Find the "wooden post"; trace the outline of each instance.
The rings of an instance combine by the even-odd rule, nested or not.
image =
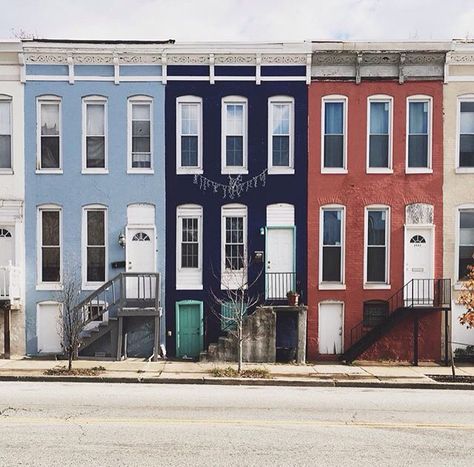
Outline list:
[[[449,364],[450,357],[449,352],[450,337],[449,332],[450,327],[449,326],[449,322],[450,314],[449,310],[446,310],[444,314],[445,316],[445,345],[445,365],[448,366]]]
[[[155,316],[154,337],[154,348],[153,361],[158,361],[158,359],[160,351],[160,316],[158,315],[159,316]],[[157,310],[159,314],[159,312],[161,311]]]
[[[4,358],[6,359],[10,359],[11,348],[10,345],[10,320],[11,308],[8,304],[3,306],[4,318]]]
[[[414,366],[418,366],[419,358],[418,344],[419,326],[419,319],[418,315],[415,315],[414,320],[414,328],[413,335],[414,339],[413,364]]]
[[[122,350],[123,330],[123,317],[120,316],[118,319],[118,323],[117,342],[117,359],[119,362],[122,358]]]

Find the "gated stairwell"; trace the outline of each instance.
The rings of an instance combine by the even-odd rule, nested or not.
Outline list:
[[[388,310],[385,319],[379,324],[371,328],[364,325],[364,320],[352,328],[350,334],[350,347],[343,353],[342,360],[348,363],[352,362],[380,338],[387,333],[398,323],[408,317],[413,317],[414,323],[414,361],[416,365],[418,360],[417,349],[418,317],[420,313],[443,311],[448,312],[451,308],[451,279],[412,279],[388,299]]]
[[[160,278],[159,273],[120,273],[96,290],[76,306],[75,311],[79,310],[84,318],[84,329],[81,334],[81,345],[79,351],[79,356],[87,348],[109,333],[114,352],[110,356],[119,360],[123,358],[125,345],[123,321],[127,317],[140,316],[138,317],[150,316],[155,317],[155,330],[153,359],[157,359],[159,352],[160,318],[161,314],[160,297]],[[101,351],[97,357],[106,357]]]

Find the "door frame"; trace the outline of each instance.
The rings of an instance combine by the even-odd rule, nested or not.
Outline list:
[[[128,272],[128,267],[127,269],[129,258],[129,248],[127,248],[127,241],[129,237],[129,229],[153,229],[153,235],[151,241],[152,241],[154,258],[153,265],[153,271],[138,271],[143,273],[148,272],[157,272],[157,262],[156,239],[156,229],[155,225],[151,224],[127,224],[125,228],[125,237],[126,241],[125,248],[125,272]]]
[[[62,304],[58,302],[50,300],[45,301],[36,302],[36,353],[44,355],[58,355],[64,353],[63,349],[61,345],[61,336],[56,328],[60,343],[60,347],[58,351],[52,351],[40,352],[38,348],[39,348],[39,339],[41,323],[41,314],[39,311],[41,308],[41,306],[58,306],[58,316],[59,318],[61,313],[60,308],[62,308]],[[59,321],[58,324],[59,327]]]
[[[427,279],[434,279],[435,269],[435,224],[404,224],[404,267],[403,286],[407,284],[407,262],[408,260],[407,249],[409,238],[409,232],[416,230],[429,230],[431,235],[431,239],[432,243],[431,248],[431,268],[430,275]]]
[[[318,303],[318,354],[323,355],[343,355],[345,348],[345,302],[338,300],[325,300]],[[341,322],[341,354],[320,354],[319,351],[320,327],[321,320],[320,319],[320,313],[321,305],[342,305]]]
[[[180,306],[185,305],[199,305],[200,318],[199,322],[200,326],[200,332],[199,334],[201,351],[204,347],[204,340],[203,317],[203,302],[198,300],[182,300],[176,302],[175,307],[175,318],[176,322],[175,329],[176,329],[175,344],[176,356],[179,357],[181,356],[179,350],[180,339],[180,335],[179,316]]]

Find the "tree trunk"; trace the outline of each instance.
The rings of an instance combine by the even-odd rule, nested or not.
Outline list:
[[[73,352],[73,351],[70,350],[68,353],[68,371],[71,371],[72,369]]]
[[[242,323],[239,323],[238,332],[238,371],[239,375],[241,374],[243,357],[242,355],[243,351],[243,347],[242,328]]]

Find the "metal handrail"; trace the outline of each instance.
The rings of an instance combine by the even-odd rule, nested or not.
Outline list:
[[[274,300],[286,300],[288,291],[296,291],[296,272],[265,272],[265,299]]]
[[[5,300],[15,300],[20,298],[21,294],[20,292],[21,288],[21,268],[12,265],[11,260],[8,266],[0,266],[0,299]]]

